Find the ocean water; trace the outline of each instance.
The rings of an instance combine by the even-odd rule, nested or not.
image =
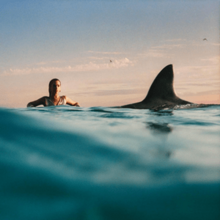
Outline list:
[[[186,109],[169,109],[158,111],[109,108],[102,107],[80,108],[67,106],[28,108],[20,109],[0,108],[0,220],[72,220],[100,220],[137,219],[202,220],[220,220],[220,105],[206,107]]]

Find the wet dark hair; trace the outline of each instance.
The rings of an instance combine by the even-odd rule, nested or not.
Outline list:
[[[61,81],[59,79],[55,78],[53,79],[49,82],[49,96],[51,96],[51,92],[50,89],[53,82],[58,81],[60,82],[60,86],[61,85]]]

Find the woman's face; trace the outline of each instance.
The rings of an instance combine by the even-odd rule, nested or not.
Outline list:
[[[57,80],[53,82],[52,83],[50,88],[51,94],[52,95],[58,94],[61,90],[61,85],[60,81]]]

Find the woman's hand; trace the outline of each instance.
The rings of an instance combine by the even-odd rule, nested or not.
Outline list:
[[[27,107],[34,107],[34,105],[30,103],[29,104],[28,102]]]

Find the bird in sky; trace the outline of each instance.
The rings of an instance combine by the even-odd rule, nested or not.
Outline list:
[[[203,41],[208,41],[207,38],[204,38]]]
[[[112,60],[110,60],[110,63],[112,63]]]

